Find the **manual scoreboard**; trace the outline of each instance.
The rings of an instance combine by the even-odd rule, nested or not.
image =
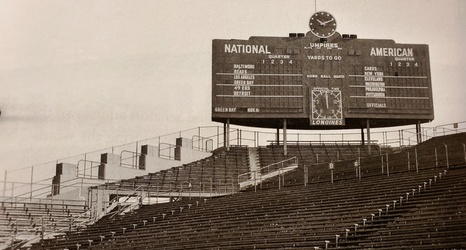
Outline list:
[[[283,119],[287,119],[289,128],[302,129],[322,129],[355,128],[364,127],[368,119],[373,127],[392,126],[423,123],[434,119],[428,46],[417,44],[399,44],[391,40],[358,39],[353,36],[335,33],[328,39],[318,38],[310,32],[289,37],[252,37],[247,40],[213,40],[212,87],[212,120],[222,122],[228,121],[233,124],[261,127],[278,127]]]

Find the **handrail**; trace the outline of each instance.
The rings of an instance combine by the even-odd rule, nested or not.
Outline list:
[[[207,137],[203,137],[198,135],[193,135],[191,139],[192,141],[192,149],[200,151],[204,151],[207,152],[213,150],[213,139]],[[208,142],[211,142],[212,147],[211,147],[209,151]],[[197,141],[198,146],[195,146],[195,145]],[[200,143],[201,146],[199,146],[199,141]],[[195,138],[198,138],[196,141]],[[205,146],[204,144],[205,142]]]
[[[442,129],[443,131],[442,135],[455,134],[459,132],[465,132],[466,130],[466,128],[459,128],[460,124],[466,126],[466,121],[463,122],[453,123],[437,126],[433,128],[434,132],[434,135],[437,136],[438,130]],[[454,128],[449,128],[446,126],[451,126]]]
[[[390,153],[374,155],[364,157],[360,157],[350,160],[333,161],[314,164],[307,166],[309,173],[309,167],[321,167],[326,168],[331,162],[335,165],[340,165],[334,169],[343,168],[356,168],[356,178],[361,178],[360,171],[362,167],[369,166],[381,166],[381,173],[388,176],[390,175],[390,169],[398,168],[405,169],[405,171],[414,171],[418,172],[421,165],[434,167],[443,166],[449,168],[453,165],[458,164],[466,164],[466,145],[463,143],[458,143],[454,144],[428,145],[402,148],[398,151]],[[462,147],[462,152],[457,152],[454,154],[448,149],[454,147]],[[431,160],[425,163],[425,159]],[[359,164],[354,164],[356,160]]]
[[[57,230],[55,229],[51,232],[47,234],[46,235],[45,231],[43,235],[35,236],[37,235],[32,235],[32,237],[28,239],[26,239],[16,244],[13,248],[14,249],[19,246],[23,245],[29,242],[32,242],[40,238],[45,238],[45,236],[54,235],[61,232],[65,232],[66,230],[70,230],[72,227],[72,223],[76,221],[81,218],[85,218],[85,221],[76,224],[75,227],[85,224],[89,222],[90,221],[90,217],[88,216],[90,212],[89,208],[87,211],[79,214],[75,217],[72,216],[67,218],[56,221],[55,220],[55,224],[59,223],[60,222],[66,222],[70,221],[69,227],[64,227]],[[42,221],[46,221],[42,219],[46,216],[43,216],[37,219],[38,220]],[[23,232],[32,232],[32,228],[31,230],[23,230]],[[47,227],[47,223],[46,225],[40,225],[44,228]],[[49,227],[52,224],[48,223]],[[17,238],[18,234],[16,234]]]
[[[297,157],[295,157],[297,156],[293,157],[277,162],[273,163],[263,167],[259,168],[259,171],[263,172],[262,171],[263,169],[267,169],[269,170],[271,166],[282,164],[281,168],[283,168],[283,163],[288,162],[292,160],[295,160],[294,164],[295,162],[297,165]]]
[[[88,205],[84,202],[86,201],[72,199],[74,200],[68,199],[54,199],[52,200],[48,198],[34,198],[30,201],[29,198],[24,198],[28,200],[28,201],[21,200],[9,201],[0,201],[0,203],[7,204],[40,204],[58,206],[86,206]],[[49,203],[42,203],[45,201],[49,201]],[[81,203],[83,204],[78,204]]]
[[[76,173],[77,177],[80,177],[80,173],[84,173],[82,175],[82,177],[86,178],[87,177],[86,172],[86,170],[89,170],[86,167],[87,164],[85,163],[91,163],[90,172],[90,173],[89,177],[91,178],[95,177],[93,176],[93,172],[92,170],[99,167],[102,163],[100,162],[89,160],[84,160],[82,159],[78,161],[76,165]],[[80,170],[80,163],[81,163],[84,162],[84,169],[82,170]],[[98,169],[97,171],[97,176],[94,176],[98,178]]]
[[[262,181],[262,175],[263,175],[273,172],[273,171],[270,171],[270,167],[277,165],[281,165],[278,169],[274,170],[275,171],[280,171],[285,168],[283,164],[286,162],[288,162],[294,160],[294,164],[298,164],[297,162],[298,158],[296,156],[277,162],[276,162],[260,168],[259,169],[254,171],[250,171],[237,175],[238,181],[239,184],[241,182],[240,179],[243,176],[247,176],[247,175],[251,176],[251,174],[254,174],[254,180],[256,180],[258,172],[260,174],[259,181]],[[265,169],[269,170],[266,173],[262,173],[262,169],[263,170]],[[246,179],[249,180],[253,180],[250,178]],[[280,175],[282,174],[281,172]],[[257,184],[256,182],[255,185]]]
[[[40,199],[42,198],[37,198],[35,197],[40,197],[42,195],[47,195],[51,194],[51,192],[55,184],[39,184],[35,183],[32,185],[37,186],[43,186],[33,190],[19,194],[15,194],[14,199],[15,197],[15,202],[18,202],[18,197],[22,199],[19,201],[24,200]],[[62,188],[74,187],[79,186],[77,187],[82,187],[90,185],[95,185],[95,183],[93,182],[84,182],[85,178],[74,178],[76,179],[72,179],[62,182],[61,185]],[[11,196],[0,196],[1,197],[3,198],[2,202],[7,202],[8,200],[13,201],[13,197]],[[50,196],[50,200],[54,200],[54,195]],[[41,193],[33,195],[35,193],[39,192],[41,191],[46,191]],[[25,185],[29,185],[29,183],[25,183]],[[91,180],[96,180],[94,179],[88,179]],[[41,199],[45,199],[47,198],[43,198]],[[63,199],[58,199],[61,200]]]
[[[123,150],[120,154],[120,166],[131,166],[131,168],[136,169],[139,167],[138,161],[138,157],[142,155],[141,153],[136,152],[127,150]],[[123,159],[123,154],[126,153],[130,153],[131,155],[130,157],[124,158]],[[123,162],[128,159],[131,159],[132,163],[132,164],[123,163]]]
[[[35,186],[39,185],[45,186],[45,187],[34,190],[30,190],[27,192],[20,194],[16,194],[9,197],[9,199],[13,199],[13,197],[17,198],[29,194],[29,197],[27,198],[31,199],[32,197],[32,193],[38,191],[40,191],[52,186],[54,184],[44,184],[34,183],[16,182],[10,182],[12,185],[11,189],[6,189],[5,188],[4,193],[7,191],[12,191],[13,194],[15,185],[14,184],[21,184],[21,186],[16,188],[28,187],[26,188],[31,188],[31,186]],[[43,180],[42,180],[39,182],[46,181],[50,181],[53,179],[51,178]],[[8,196],[2,196],[4,198]],[[6,181],[4,184],[5,184],[6,187]],[[3,200],[6,201],[8,200]]]
[[[327,141],[323,141],[305,140],[307,141],[300,140],[302,141],[287,140],[288,145],[322,145],[326,146],[331,145],[363,145],[361,140],[347,140],[343,141],[339,140],[332,141],[332,140]],[[268,140],[266,141],[271,143],[269,144],[274,146],[278,145],[283,145],[283,141],[281,141],[277,142],[276,140]],[[372,140],[368,141],[365,141],[365,143],[376,144],[378,143],[378,140]]]
[[[94,222],[95,222],[106,215],[111,214],[112,214],[112,218],[115,214],[119,214],[124,208],[119,208],[119,210],[115,212],[109,213],[111,212],[107,211],[111,206],[111,204],[119,204],[120,202],[119,200],[122,198],[126,198],[126,200],[127,200],[132,197],[131,195],[137,194],[138,198],[142,197],[142,192],[144,192],[144,188],[147,187],[143,185],[139,185],[134,189],[130,189],[118,188],[114,190],[118,193],[120,191],[129,191],[133,193],[125,196],[118,196],[118,195],[110,201],[108,203],[101,213],[97,214],[94,218]],[[142,191],[138,190],[142,189]]]
[[[39,167],[50,166],[59,162],[63,162],[69,159],[81,157],[85,159],[91,157],[92,154],[105,153],[114,153],[115,149],[119,153],[127,147],[132,147],[136,144],[144,142],[153,141],[158,145],[164,140],[174,136],[184,136],[186,133],[191,135],[196,134],[205,138],[210,138],[214,141],[213,145],[217,147],[221,146],[221,142],[223,139],[223,129],[219,126],[202,126],[153,137],[146,139],[114,146],[60,159],[22,168],[6,171],[4,178],[6,182],[7,173],[11,174],[15,172],[29,170]],[[415,134],[411,132],[414,129],[402,127],[402,129],[397,129],[378,131],[379,127],[372,130],[373,137],[378,135],[383,138],[383,145],[398,145],[401,147],[405,145],[414,145],[418,142],[415,138]],[[259,134],[263,138],[270,136],[275,137],[275,133],[264,131],[259,131],[247,130],[239,128],[232,128],[227,132],[233,135],[230,139],[231,142],[237,141],[239,145],[245,143],[251,143],[255,146],[260,144]],[[332,138],[339,137],[344,141],[360,137],[360,134],[356,132],[349,132],[345,131],[340,133],[315,133],[311,134],[301,133],[296,133],[290,130],[288,136],[291,142],[296,137],[297,141],[308,140],[307,138],[317,138],[321,141],[327,141]],[[466,120],[461,122],[440,125],[433,127],[422,126],[422,134],[425,139],[442,134],[439,130],[444,129],[443,134],[454,132],[460,132],[465,131]],[[450,129],[449,127],[458,124],[458,128]],[[413,136],[409,136],[405,138],[404,133],[413,134]],[[233,138],[234,135],[241,137],[239,138]]]
[[[109,213],[110,212],[106,212],[111,205],[123,198],[129,199],[135,195],[139,199],[142,205],[144,197],[154,198],[155,197],[167,197],[166,194],[178,193],[179,196],[186,189],[190,197],[194,193],[199,193],[199,195],[202,193],[210,193],[211,195],[215,192],[216,195],[225,195],[230,194],[234,192],[234,186],[233,178],[231,178],[231,183],[224,182],[225,184],[221,190],[226,190],[223,192],[219,192],[220,190],[217,186],[216,190],[212,189],[213,182],[212,177],[210,181],[206,183],[211,185],[210,190],[202,189],[204,182],[200,181],[200,185],[201,189],[197,191],[192,191],[190,185],[195,184],[192,182],[182,182],[175,186],[170,185],[169,190],[158,190],[165,185],[138,185],[133,189],[123,188],[119,188],[112,190],[118,194],[120,192],[130,192],[132,193],[122,196],[117,196],[110,201],[106,202],[105,208],[103,212],[98,215],[96,215],[94,220],[96,221],[106,215],[110,215],[114,216],[127,208],[127,206],[123,206],[117,211]],[[227,187],[230,183],[232,186],[230,193],[227,188]],[[151,192],[156,188],[156,193]],[[143,194],[147,192],[147,197]]]
[[[171,150],[176,148],[177,146],[174,144],[164,143],[160,143],[159,146],[158,151],[158,156],[159,158],[163,158],[171,160],[175,160],[175,157],[174,152],[172,156],[171,151]],[[168,150],[168,155],[163,154],[162,151],[165,151]],[[166,145],[169,147],[163,148],[162,148],[162,145]]]
[[[66,230],[65,227],[57,230],[56,226],[62,222],[70,221],[69,228],[71,228],[71,223],[75,223],[77,221],[82,218],[86,220],[79,222],[80,225],[89,221],[89,216],[90,210],[85,203],[79,206],[87,207],[87,210],[77,215],[71,214],[70,213],[68,217],[54,221],[44,220],[46,216],[42,216],[38,217],[33,220],[19,219],[15,219],[16,228],[14,230],[13,237],[17,237],[19,235],[26,236],[30,233],[37,233],[37,228],[42,228],[42,232],[48,228],[54,232],[48,234],[55,234],[58,232]],[[45,206],[50,205],[51,207],[56,206],[61,206],[62,211],[66,211],[65,208],[70,205],[68,202],[65,205],[65,201],[77,202],[74,200],[59,200],[63,203],[57,203],[50,200],[53,203],[42,203],[39,198],[39,203],[34,203],[39,205],[39,210],[41,204],[44,204]],[[16,247],[24,244],[31,241],[44,236],[44,235],[37,236],[33,235],[29,235],[33,236],[20,242],[16,244]],[[30,223],[26,228],[18,226],[21,221]],[[22,204],[31,204],[31,202],[25,202]],[[13,203],[17,204],[18,200]],[[34,225],[36,225],[32,228],[29,228]],[[7,237],[3,239],[8,239]],[[1,202],[4,203],[5,201]]]

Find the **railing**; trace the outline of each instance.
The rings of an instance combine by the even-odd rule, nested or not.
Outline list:
[[[195,134],[192,138],[192,149],[199,151],[202,151],[209,152],[213,150],[213,146],[214,140],[213,138],[207,138],[196,135]]]
[[[174,183],[165,183],[154,185],[137,184],[131,188],[116,188],[108,187],[104,190],[112,191],[112,193],[118,195],[118,192],[129,192],[133,191],[137,189],[142,192],[146,192],[150,193],[149,197],[167,197],[171,198],[176,197],[210,197],[228,194],[231,194],[237,191],[236,184],[231,177],[227,177],[225,181],[218,180],[217,182],[212,178],[208,178],[208,181],[197,181]]]
[[[88,160],[79,160],[76,165],[77,171],[77,176],[75,177],[82,178],[89,178],[98,179],[98,170],[99,166],[103,163],[100,162]]]
[[[52,186],[50,183],[52,182],[52,178],[42,180],[31,183],[32,182],[3,182],[3,188],[4,186],[2,197],[3,201],[7,201],[7,199],[13,200],[18,198],[25,199],[32,199],[40,195],[44,196],[47,194],[51,194],[52,190]]]
[[[0,196],[0,202],[29,202],[40,201],[45,202],[44,204],[50,203],[61,202],[65,201],[70,202],[70,200],[58,198],[55,197],[58,195],[58,187],[62,190],[69,189],[79,189],[83,197],[87,191],[87,187],[104,183],[104,181],[100,180],[96,180],[79,178],[75,178],[67,181],[62,182],[61,184],[50,184],[52,181],[52,179],[43,180],[39,183],[28,183],[14,182],[8,183],[9,188],[6,193],[11,193],[11,195]]]
[[[76,216],[71,216],[67,218],[51,222],[46,219],[45,220],[45,216],[40,217],[33,221],[32,221],[31,225],[36,225],[31,228],[20,228],[16,227],[11,235],[12,240],[10,245],[11,249],[15,249],[23,245],[28,242],[33,242],[39,239],[43,239],[49,236],[54,236],[58,234],[72,231],[74,227],[75,230],[86,225],[90,224],[89,210]],[[14,244],[16,238],[21,237],[26,239]],[[61,225],[66,224],[68,225],[59,227],[56,225]],[[16,220],[17,224],[20,220]],[[25,221],[29,222],[29,220],[21,220]]]
[[[0,195],[5,196],[13,190],[19,190],[19,187],[13,187],[14,183],[18,186],[22,186],[23,190],[29,187],[34,186],[38,183],[37,179],[50,181],[51,176],[55,172],[56,164],[62,162],[78,162],[79,176],[96,178],[98,172],[96,168],[100,161],[101,154],[105,153],[126,155],[127,154],[133,154],[128,157],[123,157],[125,166],[132,167],[137,166],[137,159],[140,145],[159,145],[160,155],[162,158],[174,160],[174,147],[173,142],[180,137],[193,139],[193,148],[199,150],[209,150],[211,144],[215,149],[224,145],[224,140],[223,127],[217,126],[207,126],[205,127],[199,127],[178,132],[155,137],[135,142],[107,148],[70,157],[28,167],[5,171],[3,178],[3,190],[0,191]],[[410,128],[402,127],[402,129],[389,130],[377,128],[371,130],[371,139],[376,142],[380,147],[387,147],[402,148],[408,146],[412,146],[417,144],[417,135],[414,128]],[[230,145],[247,146],[256,147],[260,145],[265,145],[270,141],[277,141],[277,132],[263,129],[251,130],[238,127],[236,128],[230,128],[228,137]],[[319,133],[297,133],[292,130],[288,130],[287,135],[287,141],[294,141],[298,142],[309,141],[315,141],[319,142],[330,141],[361,141],[361,133],[355,130],[336,133],[325,131],[319,131]],[[466,132],[466,122],[458,122],[430,128],[424,126],[420,132],[422,136],[423,140],[436,136],[462,132]],[[29,179],[29,185],[24,181]],[[14,196],[17,194],[10,194]]]
[[[8,228],[3,228],[2,234],[8,233],[10,236],[6,238],[2,238],[0,242],[6,242],[11,238],[10,246],[14,247],[13,242],[20,236],[27,239],[26,241],[36,239],[40,237],[44,238],[44,233],[59,232],[65,229],[69,228],[70,230],[74,227],[79,226],[80,223],[85,223],[89,221],[88,211],[88,207],[85,201],[71,200],[56,200],[47,198],[45,199],[39,199],[35,198],[31,199],[25,199],[21,197],[7,197],[7,199],[3,196],[2,207],[6,211],[16,211],[19,209],[24,209],[27,215],[29,209],[33,209],[39,211],[30,216],[28,219],[14,218],[18,216],[25,216],[18,213],[9,214],[8,221],[9,221]],[[56,217],[52,216],[52,214],[67,215],[67,217],[62,219],[56,219]],[[75,213],[81,209],[85,212]],[[18,246],[24,243],[24,241],[17,244]],[[48,214],[46,215],[39,215],[41,214]]]
[[[116,215],[118,215],[122,213],[128,206],[127,206],[119,207],[117,211],[115,212],[108,211],[111,206],[115,203],[118,205],[119,205],[123,202],[119,201],[121,200],[121,198],[125,199],[125,202],[133,196],[129,195],[125,196],[126,197],[118,197],[118,194],[117,196],[113,201],[109,202],[109,207],[106,207],[104,211],[104,212],[100,214],[97,219],[97,220],[101,218],[107,214],[111,214],[110,217],[111,218]],[[143,192],[138,192],[141,188],[142,190],[142,186],[140,186],[135,189],[136,190],[132,190],[136,196],[135,198],[139,201],[137,201],[138,205],[139,203],[142,204],[142,200],[144,197]],[[134,205],[132,204],[128,205],[130,206]],[[104,213],[105,211],[105,214],[102,214]]]
[[[173,144],[166,143],[163,143],[159,144],[159,152],[158,154],[159,158],[167,159],[171,160],[175,160],[175,150],[177,146]]]
[[[123,205],[117,212],[109,213],[108,209],[111,208],[112,204],[117,204],[122,198],[125,199],[132,197],[142,198],[140,201],[141,204],[148,205],[166,202],[174,198],[180,198],[185,197],[190,199],[193,198],[209,197],[229,195],[234,193],[238,190],[236,182],[230,177],[223,182],[219,180],[217,184],[211,177],[208,182],[202,181],[181,182],[176,184],[172,183],[157,185],[137,185],[130,188],[120,187],[113,189],[104,185],[96,189],[104,192],[106,196],[112,195],[116,196],[111,200],[102,202],[101,211],[96,205],[99,198],[95,196],[90,197],[88,203],[92,205],[90,209],[91,217],[96,221],[105,215],[118,213],[125,209]]]
[[[259,168],[259,172],[263,175],[269,174],[269,173],[282,170],[288,166],[292,164],[298,165],[298,159],[297,157],[294,157],[284,160]]]
[[[466,132],[466,121],[464,121],[462,122],[452,123],[438,126],[434,127],[433,130],[432,137],[439,136],[443,136],[453,134]]]
[[[279,190],[284,182],[283,175],[285,173],[285,169],[291,165],[298,166],[298,157],[293,157],[291,158],[274,163],[268,165],[260,168],[257,170],[244,173],[238,175],[238,183],[243,183],[249,181],[252,183],[255,188],[255,191],[257,191],[257,185],[262,183],[266,179],[278,175],[279,177]],[[270,177],[266,176],[272,174]],[[274,172],[277,175],[273,175]]]
[[[141,156],[141,153],[127,150],[123,150],[120,154],[120,166],[125,167],[129,167],[135,169],[139,168],[139,156]],[[125,156],[128,155],[130,156]]]
[[[304,170],[305,174],[304,184],[315,182],[330,181],[351,178],[361,179],[365,176],[380,175],[380,174],[389,176],[396,172],[414,171],[418,172],[423,169],[428,169],[438,167],[444,167],[449,168],[456,165],[466,165],[466,144],[460,144],[448,145],[444,144],[442,145],[430,146],[406,148],[394,153],[389,153],[365,157],[360,157],[354,160],[350,160],[329,162],[305,166]],[[315,180],[308,180],[312,178]]]
[[[362,141],[360,140],[356,140],[338,141],[334,141],[330,140],[326,141],[307,141],[303,140],[297,141],[292,141],[288,140],[287,143],[290,145],[319,145],[323,146],[332,145],[362,145]],[[268,143],[271,145],[283,145],[283,141],[279,141],[279,142],[273,140],[269,140]],[[375,145],[376,145],[377,140],[372,140],[371,139],[370,144]],[[370,143],[366,141],[365,143]]]

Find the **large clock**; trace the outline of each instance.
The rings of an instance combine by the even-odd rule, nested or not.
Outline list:
[[[311,116],[312,120],[317,121],[317,120],[324,121],[342,121],[342,109],[341,94],[341,90],[321,89],[312,90],[312,99]]]
[[[312,33],[317,36],[322,38],[326,38],[332,36],[336,31],[336,21],[334,17],[329,13],[327,12],[321,11],[313,14],[310,19],[309,24]]]

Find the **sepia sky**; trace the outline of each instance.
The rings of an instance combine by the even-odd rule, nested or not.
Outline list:
[[[290,33],[305,33],[309,31],[308,22],[315,9],[328,11],[334,15],[338,24],[337,32],[357,34],[359,38],[392,39],[399,43],[429,44],[435,116],[432,126],[466,120],[466,47],[466,0],[321,0],[316,2],[309,0],[230,0],[226,1],[210,0],[184,1],[143,0],[139,1],[121,0],[2,0],[0,4],[0,117],[0,180],[3,180],[3,172],[86,152],[200,126],[215,125],[211,120],[211,53],[212,39],[246,39],[252,36],[286,36]]]

